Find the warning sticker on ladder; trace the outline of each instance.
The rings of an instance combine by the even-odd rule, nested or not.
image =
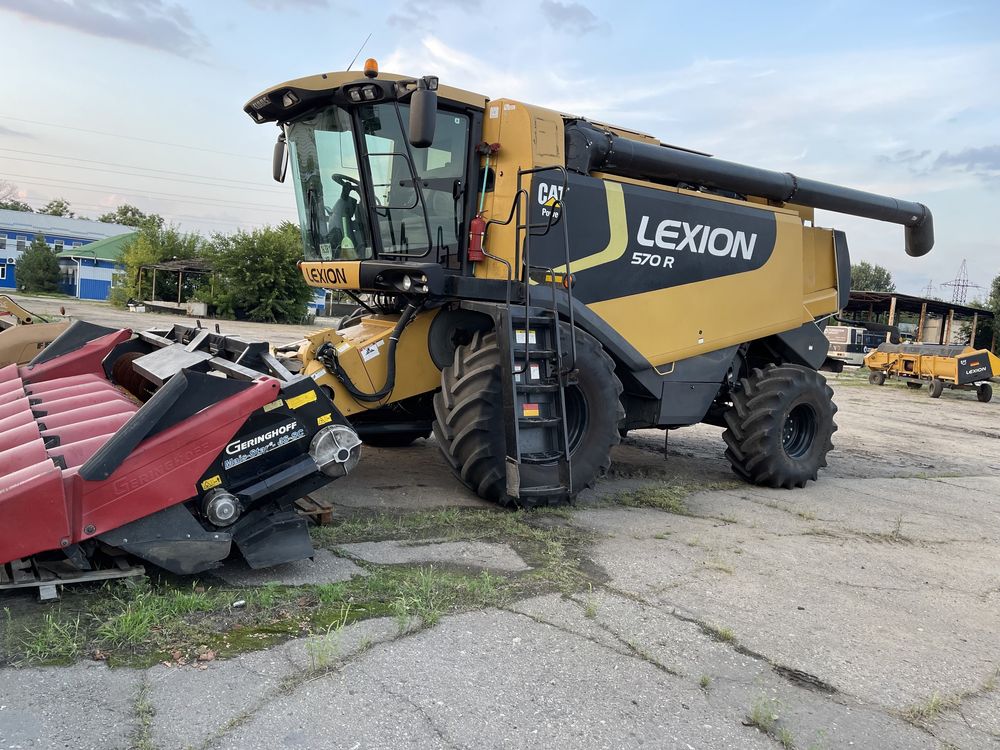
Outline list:
[[[529,367],[529,376],[530,380],[536,381],[540,379],[540,366],[537,364],[531,364]]]
[[[524,344],[527,337],[527,343],[532,344],[536,344],[536,332],[533,330],[526,331],[522,329],[515,330],[515,342],[518,344]]]
[[[540,409],[538,403],[524,403],[522,406],[522,417],[538,417],[540,414]]]

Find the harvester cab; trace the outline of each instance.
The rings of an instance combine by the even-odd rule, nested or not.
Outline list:
[[[825,465],[835,425],[832,392],[817,371],[826,361],[827,343],[816,323],[842,309],[849,293],[850,263],[845,234],[813,225],[815,207],[902,224],[909,255],[924,255],[934,243],[931,212],[923,205],[721,160],[662,143],[655,137],[507,99],[494,99],[440,84],[436,78],[380,74],[371,60],[364,72],[329,73],[280,84],[253,98],[244,109],[257,123],[275,123],[281,128],[274,162],[277,179],[290,162],[305,252],[300,271],[311,286],[346,291],[360,307],[339,326],[278,352],[285,362],[321,385],[367,443],[403,446],[432,432],[455,475],[480,496],[505,504],[528,506],[569,500],[609,468],[611,449],[629,428],[673,428],[705,421],[725,428],[726,455],[741,478],[772,487],[802,486]]]

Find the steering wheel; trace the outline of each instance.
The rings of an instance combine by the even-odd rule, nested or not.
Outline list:
[[[342,192],[341,197],[346,198],[348,194],[352,189],[357,191],[360,196],[361,190],[361,185],[359,181],[346,175],[338,173],[336,173],[331,176],[333,181],[342,187]]]

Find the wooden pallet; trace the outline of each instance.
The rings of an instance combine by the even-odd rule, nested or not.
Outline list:
[[[318,525],[327,525],[332,523],[334,509],[332,503],[327,501],[318,499],[310,495],[309,494],[295,502],[298,514],[308,517]]]
[[[113,567],[88,571],[78,571],[64,564],[40,562],[32,558],[20,559],[0,566],[0,591],[20,589],[37,588],[40,601],[59,599],[58,587],[69,584],[116,579],[146,575],[143,565],[130,565],[125,557],[115,557]]]

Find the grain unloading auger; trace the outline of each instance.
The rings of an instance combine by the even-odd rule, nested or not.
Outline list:
[[[105,328],[78,321],[27,365],[0,368],[0,588],[40,581],[105,577],[100,564],[127,553],[176,573],[195,573],[216,566],[236,546],[251,567],[260,568],[313,555],[305,521],[293,511],[294,500],[348,472],[358,461],[361,442],[322,390],[309,378],[290,375],[269,353],[267,344],[185,327],[139,332]]]
[[[673,428],[703,422],[723,426],[727,457],[738,476],[773,488],[802,486],[825,466],[834,430],[832,392],[817,370],[824,364],[828,345],[816,322],[837,313],[849,299],[850,263],[845,234],[813,225],[815,207],[904,225],[909,255],[924,255],[933,245],[932,217],[924,205],[716,159],[661,143],[654,137],[506,99],[496,99],[441,85],[436,78],[381,75],[370,60],[362,77],[353,72],[327,73],[274,86],[249,101],[244,110],[258,123],[275,122],[281,130],[274,154],[274,176],[281,181],[290,162],[306,255],[300,269],[309,285],[345,290],[364,306],[339,328],[318,333],[282,355],[321,385],[366,441],[401,446],[432,430],[445,458],[461,481],[485,499],[524,506],[565,501],[590,484],[610,466],[610,451],[625,430],[643,427]]]

